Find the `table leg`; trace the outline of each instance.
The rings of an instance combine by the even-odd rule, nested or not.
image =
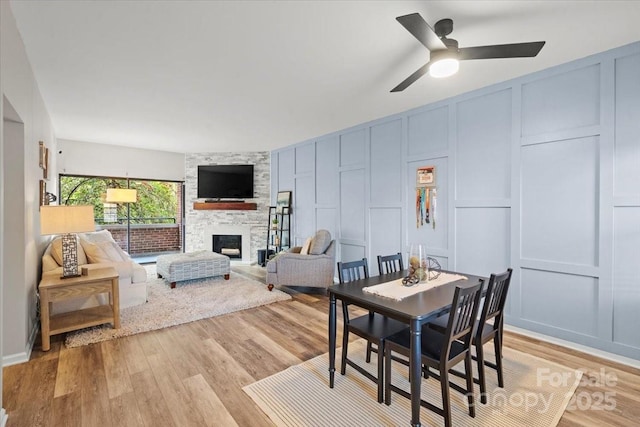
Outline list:
[[[40,292],[41,327],[42,343],[42,351],[50,351],[50,312],[48,291],[43,289]]]
[[[117,277],[112,280],[112,292],[113,306],[114,326],[115,330],[120,328],[119,305],[119,278]]]
[[[410,326],[411,335],[410,356],[410,365],[411,409],[412,414],[411,423],[411,427],[420,427],[421,389],[421,326],[420,322],[416,320],[412,320]]]
[[[336,298],[335,294],[330,293],[329,319],[329,323],[328,327],[329,331],[329,366],[330,384],[330,388],[334,388],[335,364],[336,334]]]

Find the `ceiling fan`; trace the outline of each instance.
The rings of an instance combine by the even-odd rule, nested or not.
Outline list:
[[[446,77],[456,73],[458,69],[460,60],[505,58],[528,57],[535,57],[544,46],[545,41],[496,45],[478,46],[459,49],[457,40],[446,37],[453,31],[453,22],[450,18],[437,21],[433,30],[418,13],[414,13],[397,17],[396,20],[430,51],[430,61],[391,90],[391,92],[398,92],[405,89],[428,71],[432,77]]]

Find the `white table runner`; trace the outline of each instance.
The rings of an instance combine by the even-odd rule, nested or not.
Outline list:
[[[403,278],[368,287],[363,288],[363,292],[369,293],[399,301],[405,298],[420,292],[423,292],[436,287],[459,280],[466,280],[467,277],[460,275],[442,272],[441,272],[439,276],[435,279],[420,283],[411,287],[404,286],[402,283]]]

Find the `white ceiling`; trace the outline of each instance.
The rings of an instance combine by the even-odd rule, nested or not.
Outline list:
[[[244,151],[270,150],[432,102],[481,87],[639,40],[640,1],[208,1],[12,1],[12,8],[58,138],[179,152]],[[428,61],[428,51],[395,20],[396,16],[419,12],[431,26],[440,18],[453,18],[455,31],[449,36],[458,40],[461,47],[545,40],[546,44],[537,58],[464,61],[458,74],[448,79],[434,79],[426,75],[403,92],[390,94],[389,90]]]

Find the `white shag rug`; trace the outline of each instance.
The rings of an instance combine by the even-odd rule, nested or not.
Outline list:
[[[228,281],[221,277],[178,282],[175,289],[171,289],[166,280],[157,278],[155,265],[145,266],[148,276],[147,287],[149,300],[146,304],[125,308],[120,311],[121,329],[115,329],[109,324],[84,329],[66,334],[65,345],[71,348],[181,324],[281,301],[290,300],[292,296],[276,289],[270,292],[265,284],[232,272]]]

